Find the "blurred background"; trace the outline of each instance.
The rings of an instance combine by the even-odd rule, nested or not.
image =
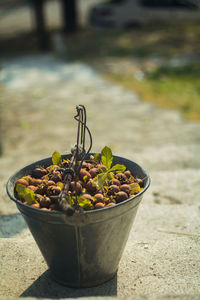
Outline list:
[[[61,81],[67,78],[73,78],[72,72],[81,73],[79,67],[66,75],[60,73],[63,65],[68,64],[68,72],[70,64],[77,63],[85,64],[90,67],[88,80],[92,80],[92,72],[96,72],[106,80],[135,93],[144,101],[154,104],[159,107],[178,110],[185,119],[195,122],[200,121],[200,79],[200,4],[199,0],[111,0],[107,1],[95,0],[34,0],[0,0],[0,62],[1,94],[4,99],[1,103],[1,140],[5,142],[4,150],[15,144],[22,131],[29,131],[33,126],[27,116],[35,110],[29,107],[29,114],[26,110],[32,101],[23,103],[22,98],[27,97],[31,99],[44,99],[49,91],[49,87],[45,87],[44,79],[51,75],[51,80],[55,83],[57,79],[52,76],[59,76]],[[19,88],[26,84],[29,79],[29,94],[25,91],[10,93],[10,87]],[[76,101],[81,102],[81,98],[79,95]],[[12,133],[14,127],[18,133]],[[12,131],[7,134],[10,127]],[[46,74],[40,70],[46,70]],[[3,152],[3,145],[0,150]]]
[[[146,101],[152,101],[161,106],[180,109],[186,118],[193,120],[200,120],[199,84],[200,36],[200,1],[196,0],[103,0],[73,0],[69,1],[63,0],[43,0],[39,1],[29,0],[0,0],[0,48],[1,58],[36,53],[43,51],[50,51],[69,61],[79,60],[84,61],[92,65],[106,77],[128,88],[133,89]]]

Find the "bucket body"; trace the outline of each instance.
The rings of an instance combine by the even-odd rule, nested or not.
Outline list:
[[[96,286],[109,280],[116,274],[121,257],[140,202],[144,193],[150,184],[150,179],[146,172],[137,164],[125,158],[114,156],[114,163],[124,164],[136,178],[145,178],[143,190],[134,197],[129,199],[114,206],[85,212],[77,215],[67,216],[61,212],[51,212],[35,208],[25,205],[14,197],[14,187],[16,180],[26,175],[31,174],[33,169],[38,166],[48,167],[51,163],[51,158],[44,159],[27,166],[16,173],[10,178],[7,184],[7,191],[11,200],[15,201],[18,208],[25,220],[49,267],[52,275],[55,280],[60,283],[72,287],[85,287]]]

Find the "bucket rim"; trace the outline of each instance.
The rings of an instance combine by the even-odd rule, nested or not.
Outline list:
[[[10,199],[16,203],[18,205],[20,205],[25,208],[29,208],[29,209],[34,211],[34,210],[41,214],[56,215],[64,215],[64,212],[60,211],[54,211],[42,210],[25,204],[14,197],[13,197],[12,193],[10,189],[13,188],[14,191],[14,187],[13,180],[20,172],[22,172],[32,165],[42,165],[42,163],[51,159],[51,157],[46,157],[46,158],[36,161],[35,161],[30,164],[29,164],[15,172],[13,175],[11,175],[7,182],[6,186],[6,190],[8,195]],[[140,169],[146,176],[145,175],[146,182],[145,187],[137,194],[132,197],[128,198],[128,199],[113,206],[107,207],[102,208],[94,210],[84,211],[84,214],[88,215],[93,214],[100,213],[111,209],[115,209],[122,206],[143,195],[144,192],[149,188],[151,181],[149,174],[138,164],[135,162],[129,159],[125,158],[121,156],[113,155],[113,158],[117,160],[117,159],[121,159],[128,163],[132,163]],[[68,157],[72,154],[64,154],[60,156],[64,157],[62,158]],[[89,153],[88,156],[96,154],[94,153]]]

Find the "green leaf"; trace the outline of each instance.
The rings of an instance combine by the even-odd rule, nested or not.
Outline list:
[[[109,173],[107,172],[105,173],[101,173],[96,176],[93,180],[97,185],[100,190],[110,179],[109,178]]]
[[[126,170],[126,166],[119,164],[117,164],[113,166],[109,171],[114,172],[124,172]]]
[[[19,196],[21,196],[25,193],[25,189],[26,189],[25,185],[19,184],[17,184],[16,189],[17,192]]]
[[[73,198],[68,195],[67,194],[66,199],[69,205],[72,205],[70,206],[74,205],[74,201]]]
[[[114,174],[111,172],[113,171],[109,172],[108,173],[108,179],[110,180],[114,178]]]
[[[92,203],[90,202],[91,201],[83,197],[79,196],[77,199],[79,206],[80,206],[86,210],[91,210],[93,207]]]
[[[24,198],[27,203],[30,204],[36,203],[35,200],[35,193],[33,191],[26,188],[25,193],[25,194]]]
[[[107,172],[107,168],[105,167],[100,167],[102,168],[98,168],[98,171],[101,173],[106,173]]]
[[[53,165],[57,165],[60,166],[62,162],[62,158],[59,152],[55,151],[52,156],[52,161]]]
[[[113,157],[111,149],[107,146],[106,146],[102,149],[101,154],[101,158],[102,164],[103,164],[109,169],[111,167],[113,159]]]
[[[23,198],[24,200],[25,201],[30,205],[34,203],[36,203],[35,197],[35,193],[31,190],[27,188],[24,185],[18,184],[17,183],[16,190],[19,196]]]
[[[77,196],[77,201],[80,207],[81,207],[85,210],[91,210],[93,207],[92,203],[90,202],[91,201],[81,196],[79,196],[78,198]],[[66,199],[69,205],[73,206],[75,202],[75,198],[76,200],[75,196],[72,197],[68,195],[67,197],[66,195]]]
[[[130,189],[131,187],[130,194],[136,194],[140,192],[141,190],[141,188],[139,184],[137,183],[134,183],[130,184]]]
[[[86,174],[83,178],[84,183],[86,183],[88,178],[88,176]]]
[[[62,191],[63,185],[63,183],[59,181],[59,182],[56,183],[57,187],[59,187]]]

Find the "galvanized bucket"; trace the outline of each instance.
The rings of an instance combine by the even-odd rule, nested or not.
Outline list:
[[[41,166],[48,167],[51,163],[51,157],[29,165],[17,172],[8,180],[7,187],[7,192],[10,198],[14,201],[25,220],[48,265],[53,277],[57,282],[70,287],[89,287],[101,284],[109,280],[116,274],[121,257],[140,202],[144,193],[150,185],[150,179],[147,173],[137,164],[125,158],[114,156],[114,163],[124,164],[133,174],[139,178],[145,178],[143,190],[133,198],[127,200],[112,207],[105,208],[85,212],[85,213],[68,217],[63,212],[53,212],[42,210],[25,205],[14,197],[14,185],[16,180],[26,175],[31,174],[33,169],[37,166]],[[69,157],[67,154],[64,158]]]

